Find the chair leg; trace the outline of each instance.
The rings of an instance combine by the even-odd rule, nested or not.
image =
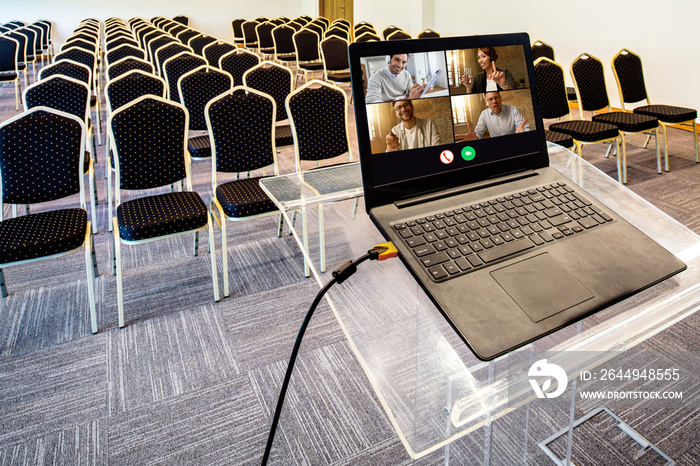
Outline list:
[[[223,272],[224,294],[225,298],[230,296],[229,280],[228,263],[228,249],[226,227],[226,219],[222,214],[219,225],[221,230],[222,242],[222,258]]]
[[[302,213],[301,211],[302,221],[302,229],[304,253],[304,272],[306,277],[310,277],[310,272],[308,260],[307,260],[309,248],[308,239],[307,216],[306,207],[302,207]]]
[[[97,219],[96,215],[97,193],[95,180],[94,167],[89,174],[89,182],[91,197],[91,210],[92,228],[93,234],[97,234]],[[93,161],[94,163],[94,156]]]
[[[7,297],[8,295],[6,288],[3,271],[0,268],[0,287],[1,293],[3,298]]]
[[[212,220],[211,215],[208,215],[208,223],[207,228],[209,235],[210,254],[212,275],[214,291],[215,302],[219,302],[220,300],[218,278],[218,273],[216,261],[216,256],[214,240],[213,224]]]
[[[89,225],[86,233],[85,250],[86,270],[87,278],[88,294],[90,309],[92,333],[97,333],[98,331],[96,311],[93,270],[94,265],[93,260],[93,253],[94,249],[92,233]]]
[[[658,142],[658,126],[654,131],[654,135],[656,146],[657,167],[657,171],[660,175],[662,173],[661,160],[660,150]],[[669,168],[668,165],[668,158],[665,159],[666,163],[665,168],[667,172]]]
[[[694,121],[691,123],[693,127],[694,139],[695,147],[696,163],[700,163],[700,155],[698,145],[698,139],[697,126],[695,122]]]
[[[353,205],[352,213],[351,214],[351,218],[354,219],[356,215],[359,199],[360,198],[355,198]]]
[[[283,215],[281,212],[279,216],[278,227],[278,231],[277,236],[280,237],[282,236],[283,229],[284,223]]]
[[[616,141],[616,147],[618,155],[617,160],[618,177],[618,181],[621,185],[626,183],[626,166],[624,150],[625,150],[624,138],[624,134],[620,131],[620,137],[623,141],[623,146],[622,153],[620,153],[620,148],[619,137]]]
[[[199,237],[199,233],[197,230],[194,234],[194,254],[193,254],[196,258],[198,255]]]
[[[325,242],[324,219],[323,208],[323,204],[319,204],[318,209],[319,235],[320,264],[321,272],[326,272]]]
[[[121,246],[118,234],[119,230],[116,218],[112,220],[114,221],[113,231],[113,235],[114,257],[116,270],[117,282],[118,308],[119,328],[124,327],[125,325],[123,301],[122,267],[121,260]]]

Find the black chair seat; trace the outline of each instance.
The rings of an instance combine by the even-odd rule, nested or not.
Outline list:
[[[574,87],[566,87],[567,100],[572,101],[577,101],[577,97],[576,92]]]
[[[120,204],[117,209],[117,215],[120,238],[127,241],[137,241],[199,229],[207,225],[208,211],[204,202],[197,193],[188,191],[167,193],[135,199]]]
[[[299,68],[309,71],[323,70],[324,67],[322,62],[309,62],[307,63],[301,62],[297,64]]]
[[[88,218],[86,210],[77,208],[43,212],[12,218],[0,222],[0,263],[4,264],[18,261],[50,256],[74,250],[82,246],[85,240]]]
[[[636,114],[646,115],[654,117],[663,122],[668,123],[679,123],[696,119],[697,117],[697,111],[693,109],[688,108],[664,105],[649,105],[636,108],[632,111]]]
[[[0,73],[0,81],[13,81],[17,79],[18,78],[16,73]]]
[[[260,186],[259,181],[262,177],[252,177],[228,182],[216,187],[216,197],[220,202],[227,217],[245,217],[262,214],[269,212],[276,211],[277,208]]]
[[[619,137],[619,131],[616,126],[604,123],[584,120],[574,120],[551,124],[549,128],[552,131],[558,131],[570,135],[575,139],[584,142],[592,142]]]
[[[270,54],[274,53],[274,47],[263,47],[258,50],[261,53],[266,54]]]
[[[203,136],[198,136],[188,139],[188,149],[190,153],[193,158],[210,158],[212,155],[211,150],[210,139],[208,135]]]
[[[292,61],[296,61],[296,55],[294,54],[290,55],[277,55],[277,59],[281,61],[288,62]]]
[[[594,115],[592,119],[593,121],[611,124],[617,126],[620,131],[631,132],[640,132],[653,129],[658,127],[658,121],[656,118],[645,115],[622,112],[612,112],[609,113]]]
[[[341,72],[339,73],[329,73],[328,75],[328,79],[334,82],[350,82],[351,80],[351,76],[349,72]]]
[[[545,137],[548,142],[551,142],[567,148],[573,147],[573,137],[567,134],[561,132],[545,130]]]
[[[287,146],[293,145],[293,136],[291,128],[288,124],[283,126],[277,126],[275,129],[275,143],[277,148]]]

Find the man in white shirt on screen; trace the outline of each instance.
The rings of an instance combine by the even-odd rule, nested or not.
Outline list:
[[[500,92],[496,91],[485,93],[484,97],[488,108],[482,111],[475,129],[471,129],[471,123],[467,123],[469,130],[467,134],[455,135],[456,141],[461,142],[481,139],[487,128],[491,137],[494,137],[530,131],[531,129],[524,116],[520,113],[516,107],[512,105],[502,104]]]
[[[420,119],[415,117],[412,102],[409,100],[400,100],[393,103],[396,115],[401,121],[398,125],[394,126],[391,131],[386,137],[387,151],[388,152],[434,146],[441,144],[441,139],[436,124],[430,119]]]
[[[369,78],[365,100],[366,103],[387,102],[399,99],[414,99],[420,97],[426,85],[414,83],[409,71],[405,69],[408,59],[408,54],[394,54],[389,56],[388,66],[374,74]]]

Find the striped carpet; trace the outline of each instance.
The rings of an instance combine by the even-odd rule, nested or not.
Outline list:
[[[259,464],[292,343],[307,308],[319,286],[303,276],[302,257],[292,236],[276,237],[276,217],[229,224],[228,257],[232,297],[213,303],[207,235],[200,234],[198,257],[192,255],[192,236],[172,238],[137,246],[122,246],[126,328],[117,328],[116,280],[111,274],[111,241],[107,230],[106,187],[104,175],[104,145],[98,148],[99,233],[95,238],[100,277],[96,281],[99,334],[90,333],[83,253],[4,270],[10,297],[0,300],[0,465],[21,464]],[[328,306],[320,306],[311,322],[297,364],[271,456],[273,465],[482,464],[488,454],[492,464],[552,464],[536,444],[567,424],[568,404],[530,405],[493,422],[490,451],[484,449],[486,429],[481,429],[420,460],[412,461],[398,438]],[[695,164],[691,134],[678,130],[670,130],[671,172],[657,175],[653,149],[642,149],[643,137],[628,136],[629,187],[694,230],[700,232],[700,203],[696,194],[700,180],[700,166]],[[615,412],[682,465],[700,463],[700,409],[650,410],[630,408]],[[645,343],[649,348],[698,351],[700,316],[691,316]],[[349,258],[351,253],[333,245],[341,242],[352,205],[346,202],[327,207],[326,214],[329,268]],[[195,189],[208,201],[211,196],[210,162],[193,163]],[[605,159],[603,147],[585,147],[584,157],[616,179],[615,158]],[[16,115],[11,87],[0,88],[0,120]],[[585,451],[606,448],[599,437],[581,438],[578,465],[590,461]],[[280,155],[283,174],[294,170],[293,151],[285,148]],[[222,266],[220,232],[215,228],[219,272]],[[76,200],[56,201],[51,205],[75,205]],[[369,307],[366,295],[353,298]],[[401,322],[400,312],[385,317]]]

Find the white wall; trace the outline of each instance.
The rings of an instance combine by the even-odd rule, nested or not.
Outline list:
[[[449,36],[526,31],[533,41],[539,39],[551,44],[555,48],[557,61],[567,70],[567,79],[571,83],[568,71],[570,63],[581,53],[589,53],[602,60],[606,69],[606,83],[610,100],[613,105],[619,107],[618,91],[610,66],[611,59],[621,48],[627,48],[642,56],[647,90],[653,102],[685,106],[700,109],[700,87],[696,82],[696,77],[700,76],[700,55],[693,51],[700,37],[699,31],[700,2],[696,0],[675,0],[664,2],[648,0],[501,0],[497,2],[440,0],[386,0],[382,2],[371,0],[355,0],[355,22],[364,20],[374,24],[378,31],[391,24],[401,27],[414,36],[427,27]],[[423,11],[432,9],[432,23]],[[415,18],[422,16],[425,20],[421,22]]]
[[[700,60],[694,50],[698,37],[698,18],[700,14],[700,0],[673,0],[661,3],[650,0],[501,0],[496,4],[480,0],[465,1],[443,0],[354,0],[355,22],[365,20],[373,23],[379,31],[393,23],[415,36],[425,28],[432,28],[444,35],[464,35],[524,31],[529,33],[532,40],[540,39],[554,46],[558,61],[566,68],[580,53],[588,52],[604,61],[607,72],[606,82],[610,99],[614,106],[619,106],[618,92],[609,64],[613,55],[622,48],[629,48],[642,56],[648,92],[655,103],[665,103],[700,108],[700,89],[695,79],[700,75]],[[190,15],[192,27],[224,39],[231,39],[230,21],[237,17],[318,15],[318,0],[276,0],[250,1],[212,0],[111,0],[104,2],[97,0],[40,0],[18,1],[0,0],[2,5],[0,21],[50,19],[56,24],[55,39],[60,44],[84,18],[94,17],[102,20],[115,15],[121,18]]]

